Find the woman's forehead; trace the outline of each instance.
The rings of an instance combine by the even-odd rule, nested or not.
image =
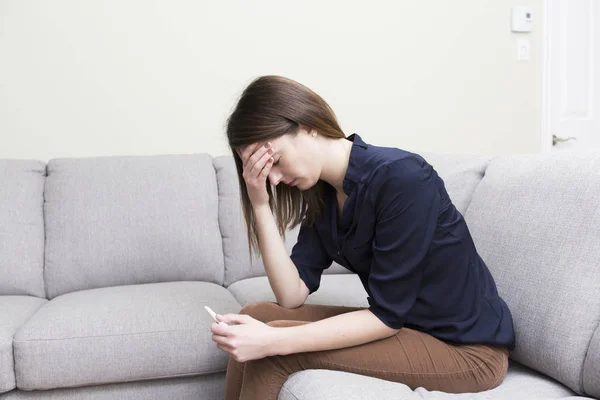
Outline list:
[[[280,150],[285,146],[285,141],[289,138],[286,138],[286,135],[275,138],[262,140],[257,142],[252,143],[248,145],[241,146],[236,149],[243,153],[252,149],[252,153],[262,146],[263,146],[269,142],[271,143],[271,146],[276,152]]]

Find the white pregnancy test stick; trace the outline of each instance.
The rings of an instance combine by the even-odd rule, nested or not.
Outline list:
[[[217,323],[223,325],[227,325],[227,324],[221,321],[218,321],[216,317],[216,313],[211,309],[207,306],[204,306],[204,307],[206,310]]]

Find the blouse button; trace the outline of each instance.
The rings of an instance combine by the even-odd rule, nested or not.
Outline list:
[[[338,255],[338,257],[341,253],[342,252],[338,249],[337,253]]]

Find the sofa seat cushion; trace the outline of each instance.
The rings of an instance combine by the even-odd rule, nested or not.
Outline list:
[[[184,400],[201,400],[224,399],[225,373],[220,372],[214,374],[198,376],[188,376],[172,378],[165,378],[131,382],[127,382],[70,388],[63,388],[41,391],[34,391],[14,390],[1,396],[1,400],[161,400],[165,399]]]
[[[91,289],[57,296],[42,307],[16,334],[14,340],[15,368],[17,387],[24,390],[39,390],[202,374],[224,371],[228,360],[227,354],[219,350],[211,339],[210,325],[214,322],[203,307],[208,305],[219,313],[236,312],[240,305],[226,288],[210,283],[185,281],[178,282],[143,284]]]
[[[322,275],[319,289],[308,297],[306,301],[307,304],[318,304],[357,307],[369,307],[367,300],[367,295],[357,275],[355,274],[338,274],[336,275]],[[277,302],[269,283],[267,277],[256,277],[242,280],[230,285],[228,288],[240,304],[244,306],[250,303],[262,301]]]
[[[0,378],[0,393],[6,392],[15,388],[16,384],[14,370],[13,343],[13,338],[18,329],[41,307],[49,301],[37,297],[27,296],[0,296]]]
[[[423,388],[417,388],[414,392],[406,385],[364,376],[337,371],[319,370],[306,370],[291,375],[285,383],[279,396],[279,400],[376,400],[483,400],[506,399],[555,399],[576,396],[571,390],[559,383],[543,375],[511,361],[508,374],[500,386],[486,392],[466,394],[450,394],[437,391],[428,391]],[[575,397],[581,400],[585,397]]]

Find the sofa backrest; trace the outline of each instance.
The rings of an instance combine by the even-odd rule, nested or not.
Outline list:
[[[44,225],[43,206],[44,198],[43,194],[46,165],[40,161],[20,160],[0,160],[0,295],[27,295],[45,298],[43,276],[44,256]]]
[[[444,182],[448,194],[454,205],[457,209],[464,217],[469,204],[470,204],[475,189],[483,177],[487,166],[489,162],[489,158],[481,156],[468,154],[450,154],[426,152],[419,153],[433,167]]]
[[[500,294],[511,310],[516,332],[516,349],[511,353],[511,358],[556,379],[577,392],[600,397],[600,335],[598,331],[600,318],[600,152],[569,152],[545,155],[513,155],[494,158],[488,166],[484,177],[476,189],[465,216],[478,251],[492,272]]]
[[[224,271],[222,242],[218,221],[218,209],[217,182],[211,156],[204,154],[187,155],[128,156],[69,159],[55,159],[48,162],[44,209],[46,221],[45,280],[49,300],[61,294],[78,290],[121,285],[170,281],[198,280],[222,284]]]
[[[225,287],[242,279],[265,275],[264,265],[260,256],[255,255],[251,261],[249,255],[246,228],[240,201],[239,185],[233,156],[221,156],[214,159],[214,163],[217,175],[219,191],[219,219],[223,240],[225,271]],[[460,212],[464,213],[470,201],[473,191],[483,175],[488,159],[484,157],[468,155],[421,153],[424,158],[431,163],[445,182],[448,193]],[[296,242],[299,228],[299,226],[286,233],[285,245],[289,253]],[[350,272],[335,262],[323,273],[327,274]]]

